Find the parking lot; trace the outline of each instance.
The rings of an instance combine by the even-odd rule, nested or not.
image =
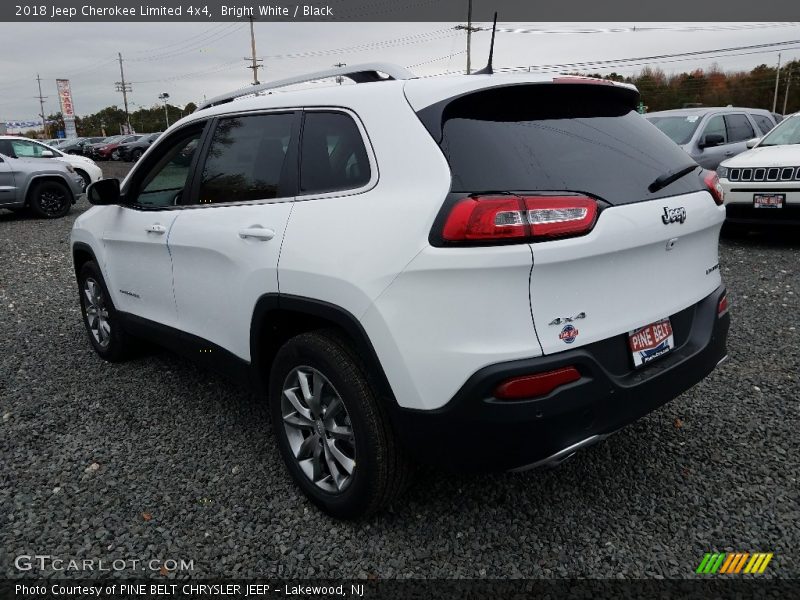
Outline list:
[[[697,386],[668,405],[553,470],[486,476],[460,476],[422,469],[410,491],[388,512],[361,523],[338,522],[316,510],[289,479],[273,441],[265,402],[165,351],[117,366],[104,363],[93,353],[81,321],[67,239],[73,220],[89,206],[83,198],[66,219],[46,221],[0,211],[0,303],[4,315],[0,327],[4,348],[0,360],[0,506],[0,575],[18,575],[13,558],[27,553],[83,558],[193,561],[192,576],[269,577],[691,577],[706,551],[775,552],[767,577],[800,577],[800,403],[800,309],[800,236],[795,232],[766,232],[722,241],[720,263],[731,303],[730,360]]]

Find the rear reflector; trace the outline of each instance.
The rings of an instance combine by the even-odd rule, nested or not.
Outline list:
[[[537,374],[518,377],[509,379],[498,385],[494,392],[496,398],[504,400],[512,400],[527,399],[546,395],[559,387],[580,379],[580,374],[573,366]]]
[[[478,196],[465,198],[459,201],[452,207],[443,227],[442,238],[448,242],[534,241],[548,239],[584,235],[593,228],[598,214],[598,205],[594,199],[578,195],[508,196]]]
[[[728,313],[729,308],[727,296],[727,292],[720,300],[718,304],[718,317],[721,317]]]
[[[724,201],[724,192],[716,172],[712,171],[704,171],[703,178],[705,183],[714,200],[717,205],[722,205]]]

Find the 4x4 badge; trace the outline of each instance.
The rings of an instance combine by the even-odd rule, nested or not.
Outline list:
[[[574,322],[575,320],[587,318],[585,312],[581,312],[576,315],[571,317],[556,318],[549,323],[550,326],[559,325]]]
[[[668,207],[664,207],[664,213],[661,218],[663,223],[667,225],[671,223],[678,222],[683,224],[688,216],[684,207],[677,207],[673,209],[669,209]]]

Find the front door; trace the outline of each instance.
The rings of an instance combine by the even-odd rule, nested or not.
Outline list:
[[[174,327],[178,324],[173,289],[172,263],[167,241],[178,213],[176,209],[189,184],[194,155],[197,151],[203,125],[181,129],[171,135],[144,164],[137,165],[123,191],[125,201],[108,220],[103,235],[106,252],[106,270],[109,289],[117,309],[165,325]]]

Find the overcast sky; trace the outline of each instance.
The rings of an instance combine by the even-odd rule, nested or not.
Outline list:
[[[120,79],[117,51],[123,54],[126,79],[134,86],[129,98],[130,109],[157,104],[160,92],[170,93],[171,103],[179,106],[249,84],[253,77],[243,58],[251,53],[248,22],[221,23],[0,23],[0,121],[35,119],[38,112],[36,73],[41,74],[46,113],[59,111],[55,78],[71,79],[76,114],[85,115],[112,104],[122,106],[122,95],[115,91],[114,83]],[[501,32],[496,36],[495,67],[560,64],[653,56],[800,40],[799,24],[751,23],[747,24],[671,23],[499,23],[497,28],[549,30],[544,33]],[[377,60],[398,63],[423,76],[465,69],[465,33],[453,30],[454,23],[255,23],[257,54],[263,58],[265,69],[259,74],[262,82],[329,67],[338,62],[352,64]],[[677,57],[581,70],[585,71],[634,73],[648,63],[669,73],[718,65],[725,70],[744,70],[763,63],[774,64],[778,61],[778,48],[739,50],[723,56]],[[488,54],[489,32],[481,32],[473,35],[473,66],[482,67]],[[800,42],[782,48],[783,62],[800,57]]]

